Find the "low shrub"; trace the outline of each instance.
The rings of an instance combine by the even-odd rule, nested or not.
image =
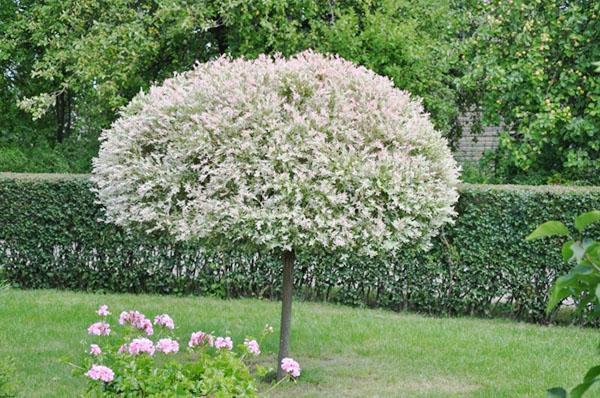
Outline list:
[[[529,321],[552,322],[556,313],[546,314],[545,308],[550,288],[557,276],[567,272],[570,268],[548,242],[525,242],[523,238],[538,225],[549,219],[561,220],[570,227],[576,215],[600,207],[600,188],[552,186],[497,186],[464,184],[460,189],[461,197],[457,206],[458,217],[454,226],[445,229],[435,241],[432,250],[423,254],[408,252],[394,258],[370,259],[324,255],[308,256],[298,253],[295,281],[299,295],[306,299],[332,301],[346,304],[377,306],[396,310],[405,309],[437,314],[491,316],[500,314]],[[266,252],[250,256],[235,252],[214,252],[195,244],[176,243],[152,236],[128,234],[115,226],[101,223],[103,212],[94,202],[87,175],[15,175],[0,176],[0,267],[9,283],[24,288],[56,288],[77,290],[172,294],[210,294],[223,297],[254,296],[269,298],[278,298],[281,276],[273,262],[279,262]],[[332,262],[343,265],[333,267]]]

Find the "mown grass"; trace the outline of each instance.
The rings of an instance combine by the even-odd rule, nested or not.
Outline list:
[[[276,397],[543,397],[547,387],[558,385],[573,386],[597,359],[595,351],[599,336],[598,330],[573,327],[545,327],[503,320],[487,320],[464,318],[435,318],[416,315],[311,303],[294,303],[292,354],[303,366],[303,374],[298,383],[284,385],[268,395]],[[73,397],[83,392],[84,380],[73,377],[63,359],[76,359],[85,348],[81,343],[87,326],[96,318],[94,312],[99,304],[108,304],[115,313],[125,309],[137,309],[149,315],[166,312],[172,315],[179,329],[177,335],[184,336],[198,329],[229,333],[237,342],[248,334],[258,334],[266,322],[278,326],[279,303],[247,299],[226,301],[209,298],[136,295],[107,295],[49,291],[23,291],[10,289],[0,296],[0,358],[9,356],[15,359],[17,383],[22,397]],[[274,353],[277,347],[277,337],[274,333],[263,343],[263,352]],[[599,396],[600,389],[595,389],[589,396]],[[262,391],[268,390],[268,385],[262,384]]]

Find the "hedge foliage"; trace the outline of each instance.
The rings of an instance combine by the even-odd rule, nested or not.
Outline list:
[[[457,207],[459,215],[454,226],[446,229],[436,241],[432,250],[423,254],[406,253],[399,258],[362,259],[358,258],[341,259],[325,255],[310,258],[300,255],[295,277],[298,294],[307,299],[327,300],[354,305],[369,305],[395,309],[406,309],[439,314],[467,314],[489,316],[500,313],[524,320],[546,322],[553,320],[544,313],[548,291],[557,274],[563,274],[571,267],[561,261],[558,245],[549,241],[525,242],[524,237],[542,222],[555,218],[569,225],[577,214],[600,207],[600,187],[506,186],[463,185]],[[266,253],[249,256],[238,253],[218,253],[204,250],[198,245],[168,242],[162,238],[129,234],[114,226],[99,222],[104,213],[95,203],[86,175],[37,175],[1,174],[0,179],[0,268],[7,280],[24,288],[54,288],[94,291],[139,292],[170,294],[212,294],[224,297],[249,296],[276,298],[280,284],[280,261]],[[341,267],[330,267],[331,262],[343,262]]]

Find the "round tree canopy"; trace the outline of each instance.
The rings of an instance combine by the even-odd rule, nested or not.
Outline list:
[[[162,231],[179,240],[197,239],[218,245],[245,245],[272,250],[309,249],[341,250],[366,255],[396,251],[410,247],[427,247],[441,225],[451,221],[458,195],[456,189],[458,170],[446,141],[432,125],[419,102],[395,87],[390,80],[338,57],[322,55],[307,51],[289,59],[262,56],[254,60],[220,58],[167,80],[163,84],[135,97],[109,129],[103,132],[100,153],[94,164],[92,179],[108,220],[120,225],[142,227],[149,231]]]

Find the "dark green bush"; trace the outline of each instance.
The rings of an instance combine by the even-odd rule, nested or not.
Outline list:
[[[297,290],[304,298],[339,302],[354,305],[369,305],[442,314],[505,315],[530,321],[547,322],[553,319],[544,312],[549,289],[556,277],[569,269],[554,248],[554,242],[527,242],[523,239],[538,225],[549,219],[563,220],[568,226],[577,214],[600,207],[600,188],[548,186],[508,186],[464,185],[457,208],[459,215],[454,226],[446,229],[436,241],[432,250],[423,254],[406,253],[400,258],[361,259],[355,258],[344,259],[325,255],[308,258],[300,254],[296,275]],[[214,294],[225,297],[248,296],[277,297],[280,274],[279,260],[264,253],[250,256],[239,253],[217,253],[204,250],[198,245],[173,243],[160,238],[126,233],[119,228],[99,222],[104,213],[96,204],[86,175],[36,175],[4,174],[0,179],[0,268],[9,282],[24,288],[56,288],[92,291],[145,292],[172,294]],[[331,267],[333,262],[343,262],[345,266]]]

